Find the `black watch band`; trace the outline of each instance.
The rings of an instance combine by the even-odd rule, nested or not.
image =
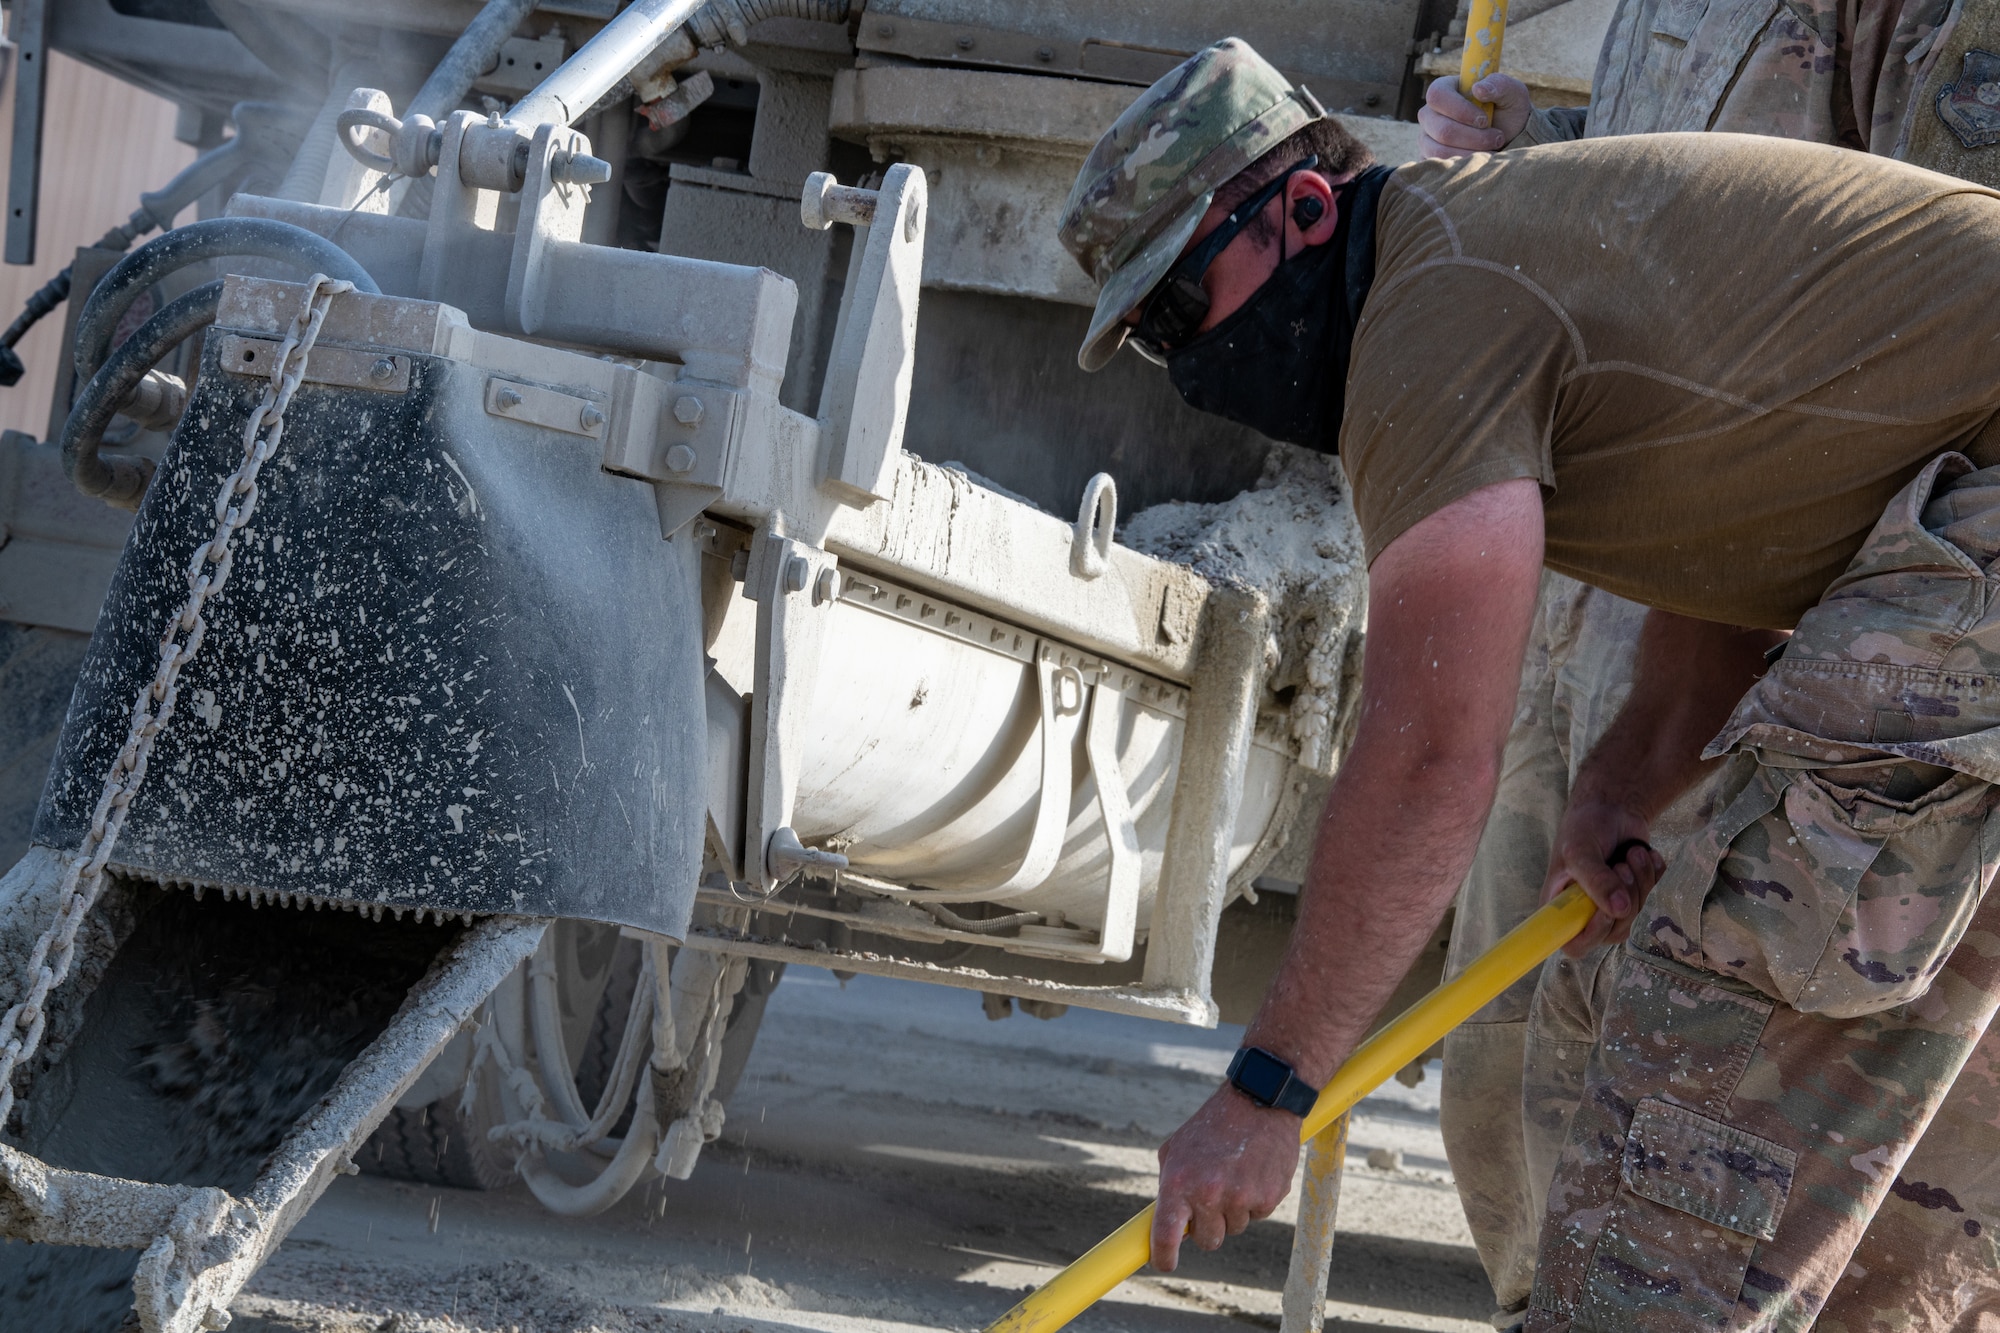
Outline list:
[[[1232,1086],[1259,1106],[1284,1110],[1302,1118],[1308,1115],[1317,1101],[1319,1090],[1305,1083],[1286,1061],[1258,1047],[1244,1047],[1237,1051],[1228,1068],[1227,1079]]]

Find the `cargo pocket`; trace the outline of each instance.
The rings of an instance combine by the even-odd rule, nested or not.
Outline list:
[[[1790,771],[1780,801],[1734,834],[1718,862],[1701,907],[1697,941],[1703,965],[1741,980],[1803,1011],[1849,1019],[1920,998],[1963,934],[1993,874],[1995,788],[1975,777],[1906,760],[1887,761]]]
[[[1585,1286],[1572,1328],[1579,1330],[1623,1330],[1656,1326],[1661,1315],[1693,1327],[1728,1328],[1735,1317],[1754,1246],[1775,1236],[1796,1166],[1796,1152],[1689,1110],[1649,1098],[1636,1107],[1626,1142],[1620,1185],[1591,1254]]]

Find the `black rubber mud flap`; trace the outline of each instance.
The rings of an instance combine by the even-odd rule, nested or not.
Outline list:
[[[486,372],[458,361],[417,357],[407,393],[302,385],[224,590],[209,606],[207,639],[181,677],[177,715],[160,740],[112,863],[146,878],[225,884],[406,907],[580,918],[683,936],[700,867],[704,772],[700,610],[690,538],[663,542],[650,488],[600,471],[600,440],[526,425],[483,411]],[[222,372],[211,336],[197,391],[144,502],[100,619],[35,826],[38,842],[75,847],[127,729],[132,698],[156,670],[162,626],[186,596],[189,557],[214,532],[216,490],[240,459],[242,429],[266,379]]]

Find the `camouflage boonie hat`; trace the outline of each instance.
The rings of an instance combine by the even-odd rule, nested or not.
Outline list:
[[[1294,87],[1244,41],[1229,37],[1195,54],[1151,86],[1118,119],[1093,148],[1065,205],[1059,231],[1062,242],[1101,290],[1078,360],[1085,371],[1098,370],[1111,359],[1125,338],[1123,319],[1170,269],[1212,201],[1216,189],[1301,128],[1327,115],[1308,91]]]

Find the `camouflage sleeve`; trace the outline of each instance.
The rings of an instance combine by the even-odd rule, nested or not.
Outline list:
[[[1588,106],[1537,109],[1532,113],[1523,131],[1505,145],[1507,150],[1539,144],[1577,140],[1585,138]]]

